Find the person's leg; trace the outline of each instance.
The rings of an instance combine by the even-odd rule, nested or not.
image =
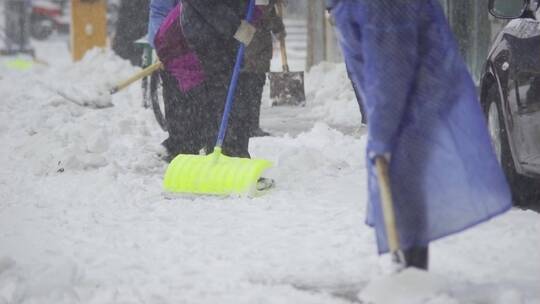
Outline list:
[[[357,86],[351,77],[351,74],[348,67],[347,68],[347,74],[353,88],[357,102],[358,103],[362,118],[361,119],[361,123],[365,125],[366,123],[367,125],[367,119],[366,114],[361,96]]]
[[[264,88],[266,81],[266,73],[250,73],[248,89],[251,93],[249,98],[250,106],[250,118],[249,116],[250,124],[250,136],[261,136],[270,135],[261,130],[260,123],[260,114],[262,97]]]
[[[181,154],[198,154],[203,145],[202,142],[203,137],[201,133],[200,118],[200,110],[198,107],[196,98],[191,94],[184,94],[178,89],[176,79],[165,72],[161,73],[163,85],[163,92],[167,129],[169,133],[169,137],[162,143],[167,149],[171,157]]]
[[[416,246],[404,251],[405,262],[407,267],[412,267],[424,270],[428,270],[429,260],[429,246],[422,247],[424,246]]]
[[[23,30],[21,27],[23,16],[22,17],[23,12],[21,8],[24,3],[19,1],[11,0],[7,0],[4,5],[5,19],[5,24],[6,46],[8,53],[20,51],[23,47],[22,43],[21,38]]]
[[[252,83],[247,80],[253,76],[253,74],[241,74],[238,84],[237,91],[235,95],[235,101],[231,113],[228,134],[225,140],[225,149],[231,156],[247,158],[250,158],[249,149],[249,141],[251,129],[250,115],[253,99],[253,90],[256,89],[251,86]],[[238,92],[250,92],[247,94],[241,94]]]
[[[223,153],[229,156],[238,157],[250,157],[248,149],[249,143],[249,133],[250,129],[249,120],[249,102],[245,95],[241,93],[247,91],[246,82],[246,75],[242,74],[239,79],[234,101],[230,114],[227,128],[223,145]],[[208,154],[212,152],[214,147],[223,115],[229,84],[227,77],[220,77],[217,75],[207,80],[208,89],[207,90],[206,116],[213,119],[213,123],[210,118],[206,125]]]

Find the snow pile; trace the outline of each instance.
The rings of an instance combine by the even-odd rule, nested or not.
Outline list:
[[[109,87],[120,79],[126,78],[136,72],[137,68],[132,67],[129,63],[117,57],[109,51],[95,49],[89,52],[81,62],[48,69],[41,68],[34,71],[33,78],[49,84],[35,86],[32,90],[26,91],[27,87],[24,80],[13,82],[14,86],[7,90],[7,102],[19,118],[12,121],[11,125],[0,129],[10,128],[14,133],[21,133],[16,153],[24,157],[24,163],[29,166],[29,171],[39,175],[46,175],[67,170],[86,170],[104,167],[111,163],[124,163],[129,167],[137,157],[131,158],[131,151],[157,148],[146,145],[153,140],[138,140],[134,138],[163,137],[152,118],[151,113],[140,106],[140,89],[135,85],[115,96],[116,107],[100,110],[80,106],[48,89],[54,85],[68,90],[100,92],[98,87]],[[81,86],[86,82],[93,83],[93,86]],[[132,161],[127,165],[123,160]],[[121,155],[121,160],[114,161]],[[28,111],[31,107],[34,111]]]
[[[5,257],[0,259],[0,303],[73,303],[80,300],[74,287],[81,275],[78,271],[77,267],[72,261],[64,260],[55,265],[40,265],[34,268],[26,269],[21,268],[14,260]]]
[[[442,296],[442,292],[448,284],[444,279],[430,273],[414,269],[406,269],[400,273],[390,276],[386,276],[375,279],[359,294],[359,298],[364,302],[369,303],[402,304],[415,304],[420,303],[441,304],[445,303],[450,304],[459,302],[455,301],[449,301],[448,296]],[[440,301],[444,298],[444,302]]]
[[[313,130],[295,138],[262,138],[254,141],[252,154],[275,161],[274,173],[279,179],[280,187],[267,196],[255,199],[198,197],[168,199],[161,195],[160,181],[165,168],[153,171],[151,162],[143,164],[148,170],[142,173],[109,163],[102,169],[73,170],[41,176],[27,175],[24,182],[9,181],[13,190],[0,216],[1,246],[0,253],[10,266],[0,273],[0,281],[8,287],[2,295],[6,302],[35,303],[116,303],[120,302],[207,303],[347,303],[340,294],[354,295],[363,274],[377,273],[377,266],[372,233],[368,230],[359,230],[363,215],[362,192],[365,188],[358,158],[340,159],[354,154],[361,148],[362,142],[341,134],[320,123]],[[152,152],[137,151],[131,153],[151,156]],[[109,153],[119,148],[110,142]],[[305,152],[307,160],[300,158]]]
[[[345,64],[337,64],[324,62],[312,68],[306,75],[305,84],[307,102],[306,106],[310,112],[304,114],[308,117],[322,121],[332,125],[342,125],[352,127],[360,126],[361,116],[358,104],[350,81],[347,76]]]
[[[107,50],[95,48],[85,54],[84,58],[79,62],[54,71],[49,79],[54,79],[54,82],[48,82],[46,85],[61,96],[70,101],[80,105],[100,108],[112,106],[112,98],[109,93],[110,89],[121,81],[133,75],[138,69],[133,68],[130,63],[117,57],[111,50]]]
[[[320,177],[327,177],[328,173],[345,170],[357,170],[365,167],[364,158],[364,151],[361,147],[361,141],[353,139],[349,136],[347,136],[323,123],[316,123],[310,132],[302,133],[295,137],[286,136],[281,138],[259,138],[252,140],[250,148],[256,157],[263,157],[273,161],[277,166],[270,171],[277,180],[283,181],[287,184],[292,183],[299,178],[307,177],[313,179],[313,174],[324,175]]]

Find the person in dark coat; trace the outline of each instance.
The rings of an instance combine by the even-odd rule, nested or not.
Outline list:
[[[206,145],[207,153],[211,153],[214,147],[217,134],[222,117],[230,80],[240,41],[249,47],[255,33],[255,27],[242,20],[247,10],[248,1],[244,0],[183,0],[185,7],[182,17],[182,24],[188,43],[200,57],[204,72],[208,78],[205,83],[207,86],[206,95],[201,97],[199,102],[206,102],[203,118],[208,127]],[[235,99],[224,144],[224,153],[230,156],[241,157],[250,157],[248,150],[249,140],[249,124],[250,102],[238,92],[243,92],[247,82],[240,79],[238,83]]]
[[[206,153],[212,153],[223,112],[230,79],[240,41],[248,46],[255,32],[255,28],[243,20],[247,4],[245,0],[185,0],[181,1],[167,0],[152,0],[150,7],[150,17],[149,34],[150,40],[165,68],[162,74],[164,91],[165,108],[169,138],[162,144],[167,148],[170,160],[179,154],[198,154],[202,149]],[[238,157],[248,157],[249,131],[247,123],[248,103],[237,94],[231,115],[223,150],[226,155]]]
[[[270,71],[270,64],[273,52],[272,34],[278,40],[286,35],[285,28],[282,18],[278,16],[275,7],[277,0],[270,0],[266,5],[258,5],[260,16],[255,24],[257,31],[252,41],[246,51],[244,66],[241,76],[241,80],[244,84],[239,92],[243,98],[249,101],[250,105],[249,123],[250,133],[251,137],[266,136],[271,135],[260,128],[260,110],[263,91],[266,80],[266,73]]]
[[[141,38],[147,33],[148,27],[148,22],[149,6],[150,0],[122,0],[120,4],[118,19],[116,26],[116,30],[112,44],[112,48],[116,54],[125,59],[128,59],[134,65],[141,66],[142,62],[143,45],[135,45],[135,41]]]

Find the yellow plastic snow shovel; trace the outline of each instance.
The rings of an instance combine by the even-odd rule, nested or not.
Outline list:
[[[406,263],[403,252],[400,248],[399,236],[397,230],[395,216],[392,193],[391,191],[388,165],[388,161],[383,157],[377,157],[375,161],[376,163],[377,175],[380,193],[380,200],[383,213],[383,217],[388,244],[390,252],[393,256],[393,261],[396,265],[398,271],[404,268]]]
[[[34,62],[31,60],[21,58],[17,58],[7,62],[5,65],[8,69],[19,71],[25,71],[30,70],[33,66]]]
[[[256,196],[258,192],[256,185],[263,172],[267,169],[272,166],[271,162],[261,159],[251,159],[234,157],[230,157],[222,154],[221,148],[216,147],[213,153],[205,156],[197,155],[178,155],[170,164],[165,175],[164,184],[165,191],[180,193],[202,194],[217,195],[239,195]]]
[[[229,115],[234,101],[234,97],[246,46],[242,44],[239,48],[228,93],[224,112],[216,145],[212,154],[204,156],[200,155],[178,155],[170,164],[165,174],[164,181],[164,189],[170,192],[190,194],[229,195],[256,195],[258,191],[256,185],[263,172],[273,165],[269,161],[261,159],[251,159],[232,157],[222,154],[222,146],[225,136]],[[246,19],[249,23],[252,18],[255,4],[255,0],[250,0]]]
[[[5,66],[9,69],[22,72],[27,71],[34,67],[35,63],[36,64],[44,66],[48,66],[47,62],[39,59],[34,56],[30,59],[20,57],[10,60],[5,63]]]

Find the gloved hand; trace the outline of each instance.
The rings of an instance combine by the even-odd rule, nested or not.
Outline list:
[[[256,32],[256,28],[245,20],[242,20],[241,23],[234,36],[235,39],[247,46],[250,44]]]
[[[375,161],[378,157],[382,157],[388,162],[386,163],[390,163],[391,159],[391,153],[378,154],[378,153],[373,152],[369,152],[368,154],[369,158],[372,162],[376,162]]]

